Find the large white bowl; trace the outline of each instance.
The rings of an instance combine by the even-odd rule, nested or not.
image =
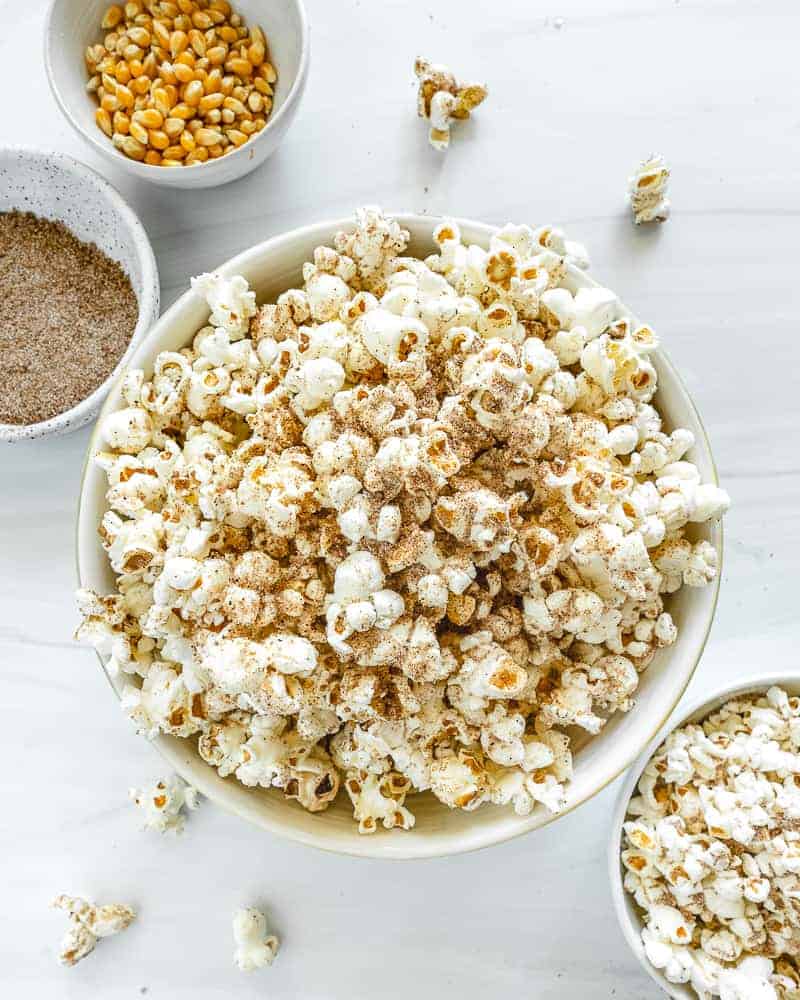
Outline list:
[[[84,58],[86,47],[102,41],[104,33],[99,26],[111,0],[51,0],[45,23],[44,50],[45,68],[52,93],[61,111],[78,134],[113,166],[126,170],[139,179],[170,187],[200,189],[224,184],[246,175],[262,163],[278,148],[295,117],[306,85],[310,56],[309,26],[302,0],[235,0],[233,6],[249,25],[261,25],[268,40],[270,57],[278,73],[272,112],[265,127],[245,144],[226,156],[187,168],[166,168],[145,164],[126,157],[97,126],[95,120],[96,103],[86,89],[88,79]]]
[[[626,819],[628,806],[644,769],[652,756],[670,733],[689,723],[699,723],[733,698],[753,694],[762,694],[775,685],[782,687],[791,695],[800,695],[800,672],[757,675],[739,680],[694,703],[689,709],[660,733],[646,748],[631,768],[620,790],[614,812],[608,855],[609,874],[615,911],[622,931],[629,946],[651,978],[674,1000],[697,1000],[697,994],[689,985],[670,983],[661,971],[655,968],[647,959],[641,937],[643,925],[642,912],[631,895],[625,891],[623,884],[624,870],[621,860],[623,825]]]
[[[0,212],[19,211],[30,212],[50,220],[63,222],[79,240],[96,244],[108,257],[120,264],[130,281],[138,302],[139,314],[129,345],[115,369],[92,393],[73,407],[49,419],[32,424],[18,425],[0,423],[0,441],[11,442],[64,434],[85,425],[95,416],[117,373],[129,358],[159,314],[160,286],[155,258],[147,235],[137,216],[114,188],[86,165],[66,155],[19,147],[0,149]]]
[[[160,736],[155,743],[179,773],[214,801],[261,827],[315,847],[358,856],[405,859],[456,854],[496,844],[545,825],[556,818],[542,809],[523,819],[507,809],[485,806],[474,812],[449,811],[429,794],[414,797],[412,807],[418,819],[413,831],[382,831],[370,836],[359,836],[344,794],[328,811],[313,816],[277,792],[247,789],[233,778],[223,779],[198,756],[192,741]],[[566,813],[605,787],[632,761],[664,723],[681,696],[699,660],[711,626],[719,586],[715,582],[705,589],[679,591],[668,605],[680,629],[676,645],[659,652],[642,678],[635,710],[612,719],[600,735],[578,746],[574,779],[568,787]],[[347,218],[308,226],[268,240],[229,260],[221,269],[226,275],[242,274],[256,291],[259,301],[270,300],[289,287],[298,287],[302,283],[301,267],[319,244],[330,242],[336,230],[352,228],[352,221]],[[96,532],[104,510],[105,476],[90,462],[85,469],[78,518],[78,573],[81,584],[108,593],[115,581]],[[705,480],[717,480],[709,446],[698,415],[674,368],[662,352],[655,359],[660,381],[658,401],[668,424],[690,428],[698,440],[692,456]],[[149,370],[158,352],[183,348],[207,319],[209,310],[200,297],[189,290],[165,314],[130,362]],[[423,257],[435,250],[430,234],[437,220],[417,215],[398,215],[399,222],[412,233],[410,252]],[[494,229],[472,221],[459,221],[465,239],[486,246]],[[721,554],[721,526],[705,524],[698,534],[710,540]],[[108,398],[104,413],[121,405],[118,385]],[[581,272],[573,269],[569,277],[575,286],[593,283]],[[98,446],[97,440],[90,441],[90,455]]]

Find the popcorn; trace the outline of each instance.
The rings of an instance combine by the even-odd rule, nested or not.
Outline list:
[[[134,454],[142,450],[149,444],[153,428],[152,420],[147,411],[142,408],[134,407],[127,407],[107,415],[101,425],[101,437],[108,443],[109,447],[119,452]]]
[[[70,919],[68,929],[62,941],[61,948],[58,958],[62,965],[73,966],[93,951],[99,939],[114,935],[124,930],[132,923],[136,915],[133,909],[123,904],[107,904],[99,907],[80,898],[60,895],[53,900],[51,906],[65,911]]]
[[[186,784],[176,775],[170,779],[160,780],[150,787],[143,789],[130,788],[129,796],[135,805],[143,812],[144,818],[143,829],[157,831],[161,833],[172,832],[176,834],[182,832],[185,824],[185,818],[182,813],[184,806],[192,811],[199,806],[198,791],[191,786]]]
[[[647,959],[672,982],[689,984],[700,997],[776,999],[795,995],[800,975],[795,895],[800,889],[800,863],[786,867],[786,855],[800,857],[800,848],[791,803],[800,797],[795,779],[800,767],[797,737],[800,703],[777,687],[764,694],[733,699],[700,723],[690,723],[671,733],[647,765],[629,807],[629,821],[624,824],[622,863],[626,870],[624,884],[644,912],[642,938]]]
[[[442,151],[448,148],[450,140],[450,127],[454,120],[468,119],[472,111],[485,100],[488,92],[483,84],[460,84],[447,68],[418,57],[414,65],[414,72],[419,82],[417,104],[418,115],[430,121],[429,141],[434,148]]]
[[[255,295],[249,288],[245,279],[238,275],[227,278],[218,273],[208,273],[192,279],[192,289],[206,299],[211,311],[210,322],[213,326],[224,329],[233,340],[242,337],[247,333],[250,318],[256,314]]]
[[[415,818],[403,804],[410,785],[407,779],[400,775],[391,773],[381,776],[359,771],[348,774],[345,780],[345,786],[354,808],[354,818],[358,823],[359,833],[368,834],[376,832],[379,822],[387,829],[398,828],[408,830],[414,827]]]
[[[303,267],[303,285],[259,307],[243,279],[208,274],[194,284],[208,302],[210,318],[184,350],[159,354],[150,379],[135,371],[125,375],[122,409],[104,419],[96,462],[109,480],[100,538],[118,581],[110,596],[80,592],[78,638],[94,645],[123,682],[122,706],[142,735],[168,734],[196,741],[199,756],[224,777],[278,793],[312,813],[326,809],[344,786],[361,832],[412,828],[406,795],[428,789],[450,808],[474,809],[489,801],[520,813],[562,808],[572,771],[570,726],[595,735],[614,713],[632,709],[639,676],[678,633],[668,609],[671,592],[716,578],[717,551],[690,526],[723,516],[730,499],[691,464],[692,433],[678,428],[666,434],[653,401],[658,377],[648,356],[659,342],[651,328],[635,325],[610,289],[576,288],[571,267],[587,264],[586,251],[554,227],[503,226],[484,247],[463,245],[457,224],[442,221],[433,232],[437,252],[423,261],[405,255],[410,234],[371,206]],[[723,914],[754,904],[796,865],[788,844],[778,874],[751,871],[741,882],[708,884],[706,905]],[[749,845],[760,835],[762,815],[687,791],[679,815],[691,824],[704,811]],[[136,793],[151,827],[175,828],[191,792],[175,781]],[[678,746],[671,753],[668,773],[688,782],[697,759]],[[728,871],[698,848],[686,870]],[[800,796],[787,784],[779,794],[787,814],[800,818]],[[764,744],[757,759],[783,768],[782,748]],[[715,955],[730,954],[731,941],[718,934],[707,945]],[[737,926],[738,941],[753,941],[762,931]]]
[[[671,206],[667,194],[670,172],[661,156],[651,155],[639,165],[636,171],[628,180],[628,194],[636,225],[651,222],[664,222],[669,218]]]
[[[236,910],[233,920],[233,933],[236,946],[234,954],[234,962],[241,971],[251,971],[270,966],[276,957],[279,947],[279,942],[276,936],[267,934],[266,918],[262,912],[254,908]]]

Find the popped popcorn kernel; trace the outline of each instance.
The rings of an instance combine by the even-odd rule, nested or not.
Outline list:
[[[670,172],[662,156],[652,155],[639,165],[634,173],[628,180],[628,194],[636,225],[652,222],[664,222],[670,217],[671,204],[667,194]]]
[[[192,786],[188,785],[176,775],[168,779],[162,779],[143,789],[130,788],[129,797],[143,814],[143,829],[157,831],[161,833],[171,832],[177,834],[183,831],[185,823],[183,809],[194,810],[199,806],[199,793]]]
[[[747,695],[730,701],[698,723],[689,723],[671,733],[647,764],[630,803],[623,833],[624,887],[634,897],[643,914],[642,938],[647,959],[672,982],[689,984],[699,997],[753,997],[776,1000],[795,996],[800,976],[800,937],[795,896],[800,889],[800,842],[797,827],[800,811],[800,739],[800,703],[775,686],[762,695]]]
[[[73,966],[93,951],[99,939],[115,935],[126,929],[136,917],[135,911],[128,906],[121,904],[108,904],[97,906],[77,897],[59,895],[52,901],[51,906],[65,911],[69,919],[68,929],[62,941],[58,959],[62,965]]]
[[[414,71],[418,80],[417,111],[419,116],[430,121],[429,142],[437,150],[447,150],[450,140],[450,131],[453,121],[468,119],[472,111],[486,99],[488,91],[484,84],[461,84],[447,68],[418,57],[414,65]]]
[[[274,960],[279,949],[279,942],[276,936],[267,934],[266,917],[262,912],[254,908],[239,909],[233,916],[233,933],[236,946],[234,954],[234,962],[240,970],[248,972],[270,966]]]
[[[187,347],[158,355],[150,377],[134,370],[124,378],[124,406],[104,419],[96,462],[108,479],[107,508],[98,531],[117,582],[111,595],[80,591],[78,638],[95,646],[123,685],[122,707],[142,736],[168,734],[196,741],[198,755],[220,774],[316,813],[346,794],[361,833],[413,828],[412,793],[429,791],[446,807],[473,810],[489,801],[521,814],[562,808],[573,771],[571,727],[596,735],[614,713],[632,711],[640,675],[678,636],[668,597],[682,586],[705,586],[718,572],[716,550],[695,527],[724,516],[730,499],[688,460],[694,437],[679,427],[665,433],[656,405],[655,332],[634,322],[611,290],[585,284],[586,249],[552,226],[504,225],[484,247],[464,244],[457,223],[442,220],[433,231],[434,253],[423,261],[407,255],[409,232],[370,205],[304,265],[302,286],[259,305],[244,279],[212,273],[194,282],[210,313]],[[176,781],[135,793],[151,828],[176,829],[192,793]],[[765,890],[754,871],[746,891],[756,900]],[[685,777],[687,762],[673,754],[672,772]],[[687,792],[682,808],[697,811],[704,804]],[[629,866],[651,863],[637,847]],[[721,955],[731,943],[718,936],[711,946]]]

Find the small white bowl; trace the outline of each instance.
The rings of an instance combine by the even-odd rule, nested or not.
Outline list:
[[[620,790],[613,816],[608,856],[608,863],[613,902],[618,921],[626,941],[647,973],[673,1000],[697,1000],[697,994],[689,985],[670,983],[661,971],[655,968],[647,959],[641,937],[644,924],[636,902],[623,886],[624,870],[621,860],[623,825],[626,819],[628,806],[645,767],[657,749],[672,732],[687,724],[700,722],[735,697],[766,692],[772,686],[780,686],[793,695],[800,695],[800,671],[789,673],[755,675],[731,684],[696,702],[674,722],[670,723],[645,749],[630,769]]]
[[[169,187],[198,189],[221,185],[246,175],[267,159],[279,146],[297,113],[308,75],[310,52],[309,26],[302,0],[234,0],[233,7],[244,18],[246,25],[260,25],[267,36],[270,58],[278,73],[272,112],[265,127],[245,144],[226,156],[186,168],[166,168],[145,164],[125,157],[95,123],[96,102],[86,90],[88,79],[84,56],[87,46],[101,42],[105,33],[100,27],[101,20],[112,0],[51,0],[45,23],[44,58],[48,81],[59,108],[78,134],[113,165],[142,180]]]
[[[27,211],[48,219],[63,222],[80,241],[96,244],[107,256],[120,264],[128,277],[138,302],[139,314],[128,348],[109,377],[87,397],[75,406],[47,420],[27,425],[0,424],[0,441],[10,442],[63,434],[79,428],[93,419],[121,367],[125,364],[159,314],[160,287],[156,262],[147,234],[137,216],[114,188],[90,168],[69,156],[20,147],[0,148],[0,212]]]
[[[485,805],[473,813],[447,809],[430,794],[415,795],[410,803],[418,821],[412,831],[384,831],[368,836],[359,835],[345,794],[327,811],[312,815],[277,791],[248,789],[233,778],[223,779],[200,758],[192,741],[162,736],[153,742],[177,772],[215,802],[262,828],[315,847],[355,856],[394,859],[415,859],[456,854],[500,843],[548,824],[583,803],[611,782],[640,752],[667,719],[692,676],[710,630],[717,597],[718,580],[703,589],[684,588],[671,598],[669,607],[680,629],[676,645],[659,651],[641,679],[634,711],[614,717],[597,737],[576,741],[575,774],[566,791],[566,808],[556,817],[541,808],[524,818],[507,809]],[[302,227],[252,247],[219,268],[226,275],[243,274],[261,301],[273,301],[278,294],[302,283],[301,267],[319,244],[329,244],[337,230],[353,228],[351,218]],[[89,460],[85,469],[78,512],[77,543],[78,576],[81,586],[108,593],[114,586],[114,577],[96,531],[105,510],[106,478],[100,469]],[[159,351],[182,349],[208,319],[209,308],[197,294],[188,290],[164,315],[131,360],[130,365],[150,370]],[[698,415],[678,375],[662,351],[653,357],[659,374],[659,403],[668,424],[688,427],[697,437],[692,457],[705,480],[717,481],[710,448]],[[411,235],[409,253],[423,258],[436,250],[430,235],[438,219],[419,215],[395,215]],[[458,219],[464,239],[487,247],[494,227]],[[721,556],[722,525],[706,523],[696,534],[710,540]],[[120,384],[112,390],[102,414],[120,407]],[[595,283],[581,271],[570,270],[573,287]],[[96,430],[89,446],[89,457],[99,448],[99,434]]]

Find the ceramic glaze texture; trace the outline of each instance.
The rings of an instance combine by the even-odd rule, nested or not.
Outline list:
[[[95,416],[115,376],[158,316],[160,295],[157,267],[147,234],[136,216],[113,187],[86,166],[68,156],[20,148],[0,149],[0,212],[23,211],[64,223],[79,240],[94,243],[110,258],[120,264],[130,281],[139,306],[139,317],[128,348],[111,375],[81,403],[59,415],[36,424],[20,426],[0,424],[0,441],[13,441],[66,433],[85,425]]]
[[[213,800],[263,828],[319,848],[359,856],[406,859],[461,853],[509,840],[560,818],[603,788],[641,751],[674,707],[694,671],[710,628],[720,577],[705,588],[684,588],[665,602],[680,631],[675,645],[659,651],[641,679],[633,712],[615,716],[596,738],[575,740],[575,774],[566,791],[566,808],[555,816],[540,808],[523,818],[509,810],[486,806],[470,813],[445,808],[428,793],[408,799],[418,822],[412,831],[381,831],[371,836],[359,835],[352,821],[352,809],[343,794],[326,812],[311,815],[277,791],[248,790],[233,779],[222,779],[197,756],[194,741],[161,736],[153,742],[179,772]],[[286,288],[299,286],[302,262],[310,259],[316,246],[331,243],[336,231],[353,227],[348,218],[295,230],[256,246],[224,264],[220,270],[226,275],[243,274],[261,301],[272,301]],[[105,474],[90,462],[83,484],[78,527],[78,556],[80,584],[105,594],[115,581],[95,532],[104,512]],[[698,416],[674,368],[661,351],[653,356],[660,380],[656,402],[668,429],[678,426],[691,429],[698,444],[686,457],[697,465],[705,482],[716,478],[710,449]],[[197,294],[188,291],[166,313],[129,362],[148,371],[161,350],[177,350],[186,345],[209,316],[207,305]],[[411,232],[410,254],[424,258],[434,250],[431,233],[437,219],[398,214],[398,221]],[[489,226],[458,219],[464,240],[486,246],[493,230]],[[721,525],[709,523],[699,526],[694,537],[709,539],[721,555]],[[574,267],[569,273],[573,289],[594,282]],[[119,383],[108,398],[103,415],[121,406]],[[95,433],[90,450],[100,445]]]
[[[231,154],[193,167],[171,169],[147,165],[130,159],[116,149],[95,123],[96,102],[86,90],[87,74],[83,56],[87,46],[101,41],[104,33],[99,27],[104,13],[110,4],[107,0],[52,0],[45,25],[45,67],[53,96],[67,120],[83,139],[115,169],[125,171],[140,179],[171,188],[201,189],[225,184],[248,174],[275,152],[297,114],[308,76],[310,53],[309,29],[302,0],[281,0],[275,3],[264,0],[243,0],[232,5],[248,25],[260,25],[267,36],[270,59],[278,72],[272,112],[261,132]]]

